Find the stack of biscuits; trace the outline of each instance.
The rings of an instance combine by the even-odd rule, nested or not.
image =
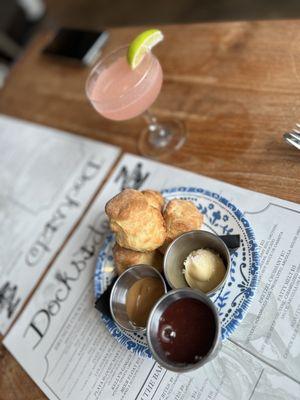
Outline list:
[[[179,199],[170,200],[166,205],[163,197],[159,192],[151,190],[138,191],[133,189],[125,189],[106,204],[105,210],[110,222],[110,226],[116,237],[116,243],[113,249],[114,259],[117,269],[119,275],[132,265],[139,264],[145,264],[150,265],[162,272],[163,259],[163,255],[170,243],[177,237],[183,233],[188,231],[200,229],[203,222],[203,216],[192,202]]]

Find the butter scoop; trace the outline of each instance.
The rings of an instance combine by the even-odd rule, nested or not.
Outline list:
[[[204,292],[208,292],[215,288],[222,280],[226,273],[226,269],[222,259],[219,255],[211,250],[207,249],[199,249],[190,253],[184,262],[184,275],[187,282],[190,287],[195,289],[199,289]]]

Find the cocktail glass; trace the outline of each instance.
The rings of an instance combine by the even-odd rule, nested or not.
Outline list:
[[[86,83],[86,93],[89,100],[97,112],[106,118],[117,121],[127,120],[143,114],[147,122],[147,126],[141,133],[138,142],[138,146],[142,155],[152,158],[160,158],[180,148],[184,142],[186,137],[184,124],[180,121],[175,119],[160,121],[147,110],[156,99],[161,89],[163,77],[162,69],[158,60],[151,51],[147,52],[140,63],[135,69],[131,69],[126,59],[128,46],[125,46],[115,51],[102,60],[94,67],[89,76]]]

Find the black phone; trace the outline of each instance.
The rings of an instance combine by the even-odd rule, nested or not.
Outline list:
[[[57,32],[52,40],[43,50],[44,54],[63,57],[72,60],[76,60],[86,65],[91,65],[100,54],[102,49],[108,38],[108,33],[104,31],[81,30],[69,28],[60,28]]]

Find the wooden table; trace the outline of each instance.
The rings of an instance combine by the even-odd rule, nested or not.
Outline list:
[[[166,40],[155,49],[164,71],[164,84],[161,94],[152,109],[158,116],[167,117],[175,116],[185,122],[188,132],[188,140],[182,149],[162,161],[202,174],[247,188],[293,201],[300,202],[300,152],[286,145],[282,140],[282,134],[300,121],[300,21],[271,21],[263,22],[180,25],[162,27]],[[89,70],[41,56],[41,50],[54,33],[45,31],[39,34],[13,69],[6,86],[0,94],[0,112],[121,146],[124,151],[137,153],[137,139],[144,122],[141,118],[118,123],[101,118],[86,101],[84,86]],[[46,398],[2,345],[0,349],[0,399],[39,399]],[[117,47],[130,41],[142,28],[111,29],[109,43],[105,49],[105,55]]]

